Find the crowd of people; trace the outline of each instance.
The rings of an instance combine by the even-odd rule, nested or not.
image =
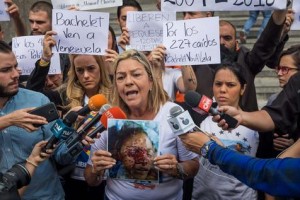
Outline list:
[[[300,177],[297,172],[299,168],[300,145],[298,141],[300,128],[300,76],[300,44],[285,49],[285,45],[289,38],[289,32],[294,19],[294,12],[290,9],[269,11],[271,16],[264,23],[265,28],[260,31],[256,42],[251,50],[239,44],[236,27],[230,21],[219,19],[221,63],[189,66],[165,66],[164,60],[167,50],[165,46],[160,44],[150,52],[125,49],[130,45],[130,36],[126,23],[127,11],[143,11],[140,4],[135,0],[123,0],[123,5],[117,8],[117,18],[122,35],[116,36],[113,28],[109,26],[108,45],[104,55],[70,54],[59,54],[61,74],[49,74],[50,66],[57,33],[52,28],[52,4],[46,1],[35,1],[28,12],[30,27],[28,33],[20,14],[18,5],[11,0],[5,0],[8,12],[14,25],[16,36],[43,35],[43,50],[30,75],[23,76],[9,41],[3,41],[5,30],[0,29],[0,172],[4,173],[18,163],[23,163],[31,177],[29,185],[18,188],[19,196],[23,199],[55,200],[90,199],[118,200],[125,199],[170,199],[174,200],[203,199],[256,199],[299,198]],[[53,122],[49,122],[43,117],[29,113],[35,108],[53,101],[62,119],[72,112],[78,113],[89,104],[89,99],[98,94],[103,94],[110,105],[119,107],[127,116],[127,121],[121,123],[121,128],[116,124],[104,131],[95,138],[87,136],[81,138],[84,149],[74,156],[70,154],[67,142],[61,139],[54,148],[45,150],[46,143],[53,135]],[[272,95],[268,103],[262,110],[258,110],[254,80],[256,76],[266,66],[272,69],[277,75],[282,92]],[[236,127],[228,130],[227,121],[218,115],[208,116],[189,106],[179,97],[191,90],[213,99],[215,108],[235,118],[239,122]],[[196,131],[190,130],[187,134],[176,135],[168,120],[169,115],[176,106],[187,110],[196,125],[200,127]],[[212,17],[215,12],[183,12],[183,20]],[[140,125],[144,121],[150,121],[159,124],[157,130],[158,140],[147,131],[153,127],[144,127]],[[79,115],[72,127],[76,130],[86,121],[86,115]],[[156,0],[157,8],[160,11],[160,0]],[[91,111],[89,116],[95,116],[97,112]],[[76,11],[77,7],[71,7],[70,10]],[[116,139],[112,144],[112,137]],[[255,157],[270,158],[261,159]]]

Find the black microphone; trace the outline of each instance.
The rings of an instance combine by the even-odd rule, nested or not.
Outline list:
[[[63,120],[61,119],[56,120],[54,124],[50,129],[53,134],[53,135],[48,141],[46,145],[42,150],[44,152],[46,152],[47,149],[51,149],[55,148],[53,146],[61,139],[67,139],[71,134],[75,132],[75,131],[72,127],[72,125],[76,120],[78,116],[79,115],[75,112],[74,111],[70,111],[65,117]]]
[[[201,95],[196,92],[192,91],[188,91],[185,95],[185,100],[186,104],[190,106],[196,111],[200,113],[203,111],[207,113],[209,113],[214,116],[216,115],[220,115],[221,119],[225,119],[227,124],[228,124],[228,128],[235,128],[237,125],[238,121],[234,118],[227,114],[219,112],[217,109],[212,106],[213,102],[212,99],[211,99],[204,95]],[[200,109],[201,111],[198,110]]]
[[[96,137],[97,133],[100,133],[106,130],[109,117],[110,118],[121,119],[125,119],[127,118],[125,113],[118,107],[114,107],[110,108],[104,112],[103,113],[100,119],[100,122],[98,126],[87,135],[92,138]],[[73,157],[79,154],[82,150],[84,146],[81,141],[83,135],[82,135],[75,138],[72,143],[74,145],[68,145],[68,153]]]
[[[100,118],[101,118],[103,112],[104,112],[111,107],[109,104],[104,104],[106,105],[103,105],[98,113],[89,121],[85,124],[85,125],[78,133],[76,132],[69,137],[66,141],[67,147],[69,148],[74,145],[74,144],[82,139],[83,135],[86,135],[89,130],[93,126],[97,123],[98,123]]]

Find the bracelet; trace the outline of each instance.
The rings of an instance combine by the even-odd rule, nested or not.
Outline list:
[[[45,67],[49,65],[50,62],[49,61],[45,61],[42,57],[39,62],[39,64],[41,67]]]
[[[93,166],[92,165],[92,169],[91,172],[96,175],[96,180],[99,181],[102,179],[102,175],[98,174],[102,172],[96,172]]]
[[[182,166],[182,164],[181,166],[178,162],[176,166],[177,172],[177,176],[175,176],[179,179],[183,180],[188,177],[188,175],[184,170]]]
[[[42,60],[49,63],[51,59],[52,58],[49,59],[42,56],[41,59]]]
[[[34,167],[38,167],[38,165],[31,161],[27,158],[26,161],[28,163],[34,166]]]

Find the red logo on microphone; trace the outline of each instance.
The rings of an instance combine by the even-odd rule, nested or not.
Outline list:
[[[208,113],[211,106],[213,102],[212,99],[209,98],[204,95],[203,95],[199,104],[198,107],[202,110]]]

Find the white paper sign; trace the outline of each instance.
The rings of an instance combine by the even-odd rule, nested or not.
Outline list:
[[[57,32],[57,34],[55,37],[56,41],[56,45],[52,48],[53,52],[65,53],[70,54],[79,54],[100,55],[104,55],[105,51],[108,47],[108,41],[109,19],[109,13],[79,11],[61,10],[53,9],[52,18],[52,24],[53,30]]]
[[[141,51],[150,51],[154,49],[158,44],[162,44],[163,32],[163,22],[170,21],[176,21],[176,12],[135,12],[129,11],[131,12],[127,12],[127,20],[126,25],[128,29],[130,37],[130,48],[135,49]]]
[[[10,17],[6,11],[7,7],[7,6],[4,2],[4,0],[0,0],[0,21],[10,21]]]
[[[231,11],[252,10],[265,10],[284,9],[286,8],[287,0],[162,0],[161,3],[162,11]]]
[[[220,63],[220,52],[219,29],[219,17],[212,17],[208,18],[194,19],[189,20],[171,21],[164,23],[163,36],[163,43],[167,50],[167,54],[165,58],[165,62],[166,66],[183,65],[213,64]]]
[[[291,27],[291,30],[300,30],[300,0],[294,0],[293,3],[293,4],[292,8],[295,13],[294,17],[294,21]]]
[[[42,35],[38,35],[40,36],[28,36],[18,37],[12,38],[12,49],[15,55],[18,62],[18,66],[20,67],[22,71],[22,75],[30,75],[30,74],[33,70],[35,68],[35,64],[37,60],[41,58],[43,49],[43,40],[44,36]],[[49,71],[49,74],[59,74],[61,73],[60,62],[59,54],[53,54]]]
[[[75,6],[81,10],[91,10],[95,9],[111,7],[115,7],[123,5],[123,1],[121,0],[62,0],[52,0],[52,4],[54,9],[66,9],[70,7],[71,6]]]

